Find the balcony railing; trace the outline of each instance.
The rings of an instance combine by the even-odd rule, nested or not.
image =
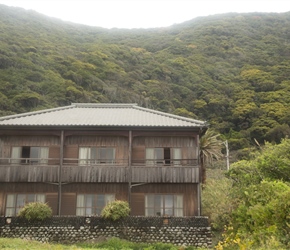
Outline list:
[[[199,169],[197,159],[185,159],[163,160],[149,159],[133,160],[129,169],[128,159],[103,160],[87,159],[65,158],[62,165],[62,182],[71,183],[71,182],[110,183],[122,183],[127,182],[138,183],[142,182],[147,183],[195,183],[199,182]],[[46,159],[27,158],[13,159],[9,158],[5,159],[0,159],[0,182],[59,182],[59,159],[52,158]]]

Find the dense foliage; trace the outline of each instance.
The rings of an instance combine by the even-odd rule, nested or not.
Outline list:
[[[123,218],[128,217],[130,213],[130,209],[129,205],[127,201],[115,200],[115,201],[108,203],[103,209],[101,213],[101,215],[103,218],[115,221],[120,219]]]
[[[28,203],[19,211],[18,216],[26,219],[30,221],[31,220],[44,220],[51,217],[52,215],[52,210],[46,203],[38,202],[30,202],[32,203]]]
[[[290,245],[290,149],[290,139],[284,139],[280,144],[274,145],[267,143],[251,156],[251,160],[243,160],[232,164],[230,171],[227,174],[228,179],[220,176],[209,180],[203,194],[204,213],[209,215],[214,229],[221,230],[225,225],[224,237],[217,247],[217,249],[262,249],[266,248],[277,249],[289,249]],[[220,198],[216,202],[216,197]]]
[[[289,74],[290,68],[290,13],[276,14],[265,14],[259,13],[218,15],[200,18],[166,28],[150,29],[105,29],[63,22],[57,19],[49,18],[31,11],[0,5],[0,115],[5,115],[66,105],[72,102],[135,102],[142,106],[209,121],[216,130],[226,136],[232,149],[249,147],[254,138],[261,143],[265,140],[278,142],[290,133],[290,100],[289,96],[290,84]]]

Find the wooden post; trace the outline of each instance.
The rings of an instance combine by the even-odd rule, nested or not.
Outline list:
[[[60,151],[59,168],[58,175],[59,179],[58,186],[58,211],[57,215],[59,216],[61,215],[61,211],[62,195],[62,171],[63,161],[64,143],[64,132],[62,129],[60,139]]]
[[[129,134],[129,140],[128,157],[128,200],[129,206],[131,209],[131,188],[132,182],[131,184],[132,174],[132,132],[130,129]]]

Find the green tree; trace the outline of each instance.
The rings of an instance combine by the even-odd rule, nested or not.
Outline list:
[[[225,238],[231,248],[238,242],[242,243],[246,245],[251,244],[254,246],[263,246],[272,247],[272,249],[285,249],[289,248],[290,220],[290,204],[289,200],[290,194],[290,139],[284,139],[280,144],[276,145],[268,143],[257,151],[253,152],[250,160],[245,160],[234,163],[227,175],[231,179],[233,184],[230,191],[231,204],[233,208],[230,218],[228,230],[225,234]],[[224,240],[220,245],[226,244]]]

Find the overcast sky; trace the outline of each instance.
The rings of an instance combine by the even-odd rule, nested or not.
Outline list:
[[[106,28],[142,28],[165,27],[192,19],[196,17],[217,14],[233,12],[245,13],[246,12],[286,12],[290,11],[290,0],[0,0],[0,4],[11,6],[16,6],[28,9],[32,9],[47,16],[56,17],[66,21],[71,21],[77,23]]]

